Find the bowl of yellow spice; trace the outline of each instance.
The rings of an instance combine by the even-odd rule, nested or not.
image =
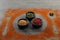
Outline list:
[[[28,28],[28,20],[26,19],[19,19],[18,21],[18,25],[19,29],[23,29],[23,30],[27,28]]]

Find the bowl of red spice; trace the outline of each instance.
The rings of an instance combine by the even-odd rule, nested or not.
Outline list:
[[[37,29],[42,27],[42,22],[43,24],[42,19],[38,18],[34,18],[31,22],[34,29]]]

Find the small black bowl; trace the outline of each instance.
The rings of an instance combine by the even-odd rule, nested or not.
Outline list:
[[[28,20],[26,19],[22,19],[18,20],[18,22],[19,24],[19,21],[26,22],[25,26],[24,24],[23,26],[24,22],[22,25],[18,24],[18,27],[20,30],[24,30],[24,29],[28,28]]]
[[[42,20],[39,18],[34,18],[31,22],[33,27],[31,28],[35,29],[38,29],[42,27]]]
[[[27,12],[26,14],[26,18],[30,21],[34,18],[35,18],[35,13],[33,12]]]

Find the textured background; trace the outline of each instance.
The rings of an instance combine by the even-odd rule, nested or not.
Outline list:
[[[27,8],[32,7],[37,7],[42,8],[40,7],[44,8],[42,7],[51,8],[60,8],[60,0],[0,0],[0,9],[11,8],[16,8],[17,7],[21,8],[25,8],[29,7]]]

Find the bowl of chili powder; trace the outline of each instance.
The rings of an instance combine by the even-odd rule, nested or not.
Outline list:
[[[38,18],[34,18],[31,22],[34,29],[38,29],[42,27],[42,19]]]

